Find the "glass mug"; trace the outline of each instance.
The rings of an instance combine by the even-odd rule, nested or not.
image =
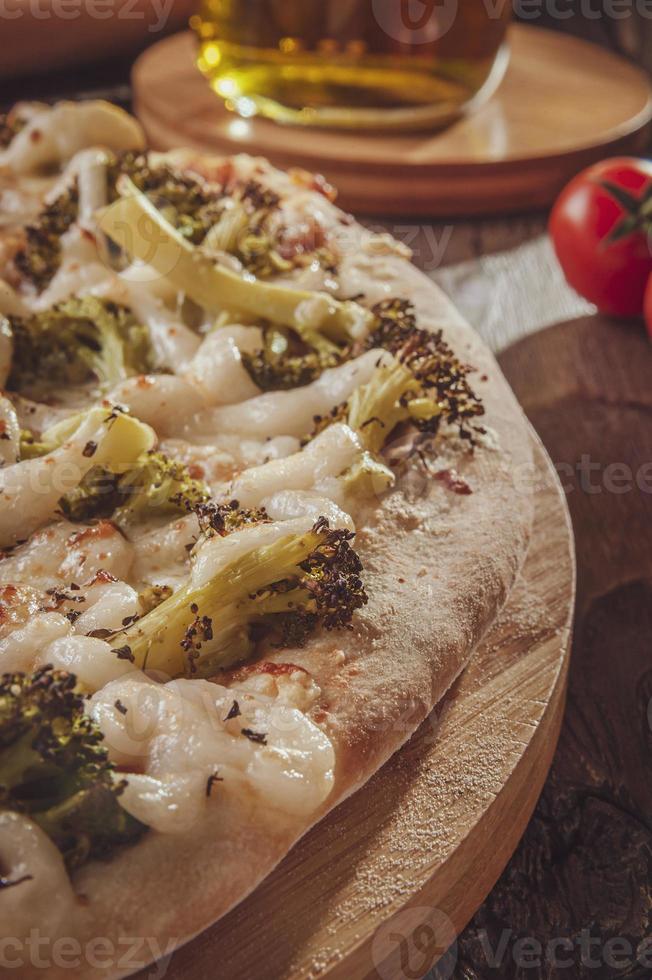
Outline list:
[[[200,40],[198,65],[228,108],[246,117],[258,114],[287,123],[355,128],[416,128],[443,125],[489,96],[499,84],[509,60],[505,40],[512,0],[201,0],[200,12],[190,21]]]

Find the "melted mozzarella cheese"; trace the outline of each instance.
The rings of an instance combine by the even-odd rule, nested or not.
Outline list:
[[[20,427],[15,409],[7,397],[0,395],[0,467],[10,466],[17,462],[19,457]]]
[[[86,691],[96,692],[112,681],[133,671],[132,665],[127,661],[119,659],[111,649],[109,643],[95,637],[80,635],[62,635],[43,647],[39,655],[38,662],[42,664],[50,664],[55,667],[75,674],[79,682]]]
[[[262,347],[262,335],[259,328],[231,325],[213,330],[204,340],[192,361],[184,372],[186,378],[201,394],[207,406],[232,404],[244,401],[258,395],[261,391],[252,380],[242,363],[241,352],[252,352]]]
[[[20,584],[31,585],[44,591],[59,585],[67,588],[71,583],[80,584],[89,582],[100,572],[104,572],[115,578],[127,579],[134,559],[134,548],[112,523],[105,521],[86,527],[62,521],[51,525],[33,535],[26,543],[15,548],[0,563],[0,585],[11,585]]]
[[[200,337],[182,321],[153,289],[158,281],[158,277],[154,270],[147,272],[140,266],[135,269],[130,268],[119,275],[113,275],[95,287],[94,294],[129,307],[140,322],[147,327],[156,363],[160,368],[179,371],[192,360],[200,346]],[[138,274],[143,278],[143,282],[133,281]]]
[[[141,773],[130,773],[120,797],[121,805],[133,816],[144,824],[161,833],[176,834],[187,832],[206,811],[209,799],[207,793],[208,778],[200,769],[164,776],[159,778]],[[124,782],[124,777],[120,773],[119,780]]]
[[[60,853],[55,845],[38,826],[22,815],[8,811],[0,811],[0,866],[3,878],[11,882],[18,882],[13,887],[3,888],[1,902],[3,936],[25,937],[36,924],[44,936],[54,935],[68,916],[75,900],[73,890]]]
[[[203,403],[200,393],[190,384],[182,378],[172,375],[145,375],[129,378],[115,387],[108,397],[107,401],[123,405],[135,416],[153,427],[159,436],[172,436],[182,428],[186,417],[202,409]]]
[[[314,523],[322,517],[327,519],[331,528],[340,528],[355,531],[354,519],[331,499],[317,492],[306,490],[282,490],[274,493],[270,496],[262,498],[260,503],[262,507],[273,521],[290,521],[296,518],[305,517]]]
[[[98,630],[104,630],[119,631],[123,626],[125,619],[132,619],[140,613],[138,594],[135,589],[125,582],[118,582],[103,584],[98,584],[85,591],[85,597],[86,601],[82,608],[81,614],[75,621],[73,627],[74,632],[80,634],[89,634]]]
[[[133,581],[144,584],[177,585],[187,576],[189,554],[199,535],[199,526],[195,515],[191,515],[153,529],[147,529],[134,540],[135,558],[132,574]]]
[[[66,617],[56,612],[47,612],[36,615],[24,625],[16,629],[0,640],[0,673],[32,670],[38,660],[39,652],[58,638],[67,636],[70,631],[70,623]]]
[[[349,426],[338,422],[328,427],[314,438],[303,450],[282,459],[270,461],[260,466],[248,469],[233,481],[230,496],[240,502],[241,506],[254,507],[278,491],[287,490],[314,490],[327,478],[340,476],[352,465],[364,450],[360,438]]]
[[[292,688],[286,688],[283,699],[251,687],[231,689],[202,680],[176,680],[163,685],[150,682],[136,671],[124,678],[114,681],[92,698],[90,710],[103,732],[109,753],[117,764],[139,768],[147,779],[132,781],[124,806],[136,815],[145,815],[162,829],[185,829],[199,815],[208,779],[218,773],[222,780],[219,793],[261,797],[266,805],[297,817],[312,814],[330,793],[334,779],[334,751],[329,739],[293,702]],[[240,714],[227,719],[236,695]],[[201,778],[180,784],[178,778],[195,774]],[[171,799],[176,810],[170,815]]]
[[[85,227],[92,226],[95,212],[107,203],[107,157],[103,151],[95,149],[83,151],[77,155],[78,193],[78,223]]]
[[[213,431],[237,433],[242,436],[272,437],[280,435],[287,435],[302,438],[313,429],[315,416],[325,416],[336,406],[347,400],[357,387],[368,382],[379,364],[389,362],[387,352],[371,350],[337,367],[326,370],[317,380],[306,386],[285,391],[267,392],[238,405],[219,407],[200,414],[187,426],[186,434],[191,440],[194,432],[208,429]]]

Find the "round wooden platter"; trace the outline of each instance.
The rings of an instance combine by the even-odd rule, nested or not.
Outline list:
[[[219,975],[220,980],[311,980],[318,976],[334,980],[402,980],[423,975],[445,951],[484,900],[512,854],[528,822],[551,764],[563,714],[575,581],[573,540],[565,500],[550,461],[535,436],[535,524],[531,546],[520,576],[501,615],[448,695],[403,749],[360,791],[352,796],[309,833],[256,891],[218,924],[175,953],[166,971],[167,980],[198,980]]]
[[[482,107],[440,132],[379,134],[284,127],[263,119],[242,119],[228,112],[195,66],[195,42],[190,32],[174,35],[147,49],[133,67],[134,105],[153,147],[163,149],[185,146],[221,154],[244,152],[266,156],[280,167],[299,166],[322,173],[339,188],[341,205],[359,213],[443,216],[514,212],[549,205],[568,178],[593,160],[618,152],[634,152],[644,148],[652,112],[652,90],[644,73],[620,57],[587,42],[538,28],[514,24],[511,29],[511,59],[505,79],[495,95]]]

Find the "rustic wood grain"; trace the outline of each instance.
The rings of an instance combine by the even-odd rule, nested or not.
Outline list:
[[[619,324],[595,317],[560,325],[521,341],[503,355],[502,366],[556,463],[561,464],[576,538],[578,570],[577,618],[571,663],[567,711],[550,776],[526,834],[495,889],[459,939],[457,975],[464,980],[540,978],[650,978],[652,961],[635,956],[652,934],[652,480],[652,350],[639,325]],[[513,958],[517,938],[531,937],[545,950],[541,966],[519,967]],[[546,944],[555,939],[568,939],[573,946],[562,952],[568,966],[546,962]],[[492,967],[486,950],[496,948],[502,936],[508,939],[501,962]],[[593,471],[590,486],[581,475],[583,456],[601,467]],[[610,488],[607,467],[617,464],[619,493]],[[647,487],[624,490],[627,471]]]
[[[214,975],[222,980],[306,980],[321,975],[333,980],[381,976],[385,980],[395,976],[402,955],[427,968],[474,912],[504,867],[528,821],[548,771],[563,713],[574,582],[573,548],[565,504],[549,461],[538,447],[535,534],[523,572],[501,616],[453,690],[408,744],[364,787],[309,833],[252,895],[215,926],[173,956],[167,974],[168,980],[197,980]],[[413,946],[425,929],[429,938],[424,948]]]
[[[594,160],[611,153],[641,150],[652,114],[651,85],[643,72],[620,57],[569,36],[516,24],[511,29],[512,58],[503,84],[488,103],[443,131],[405,134],[343,132],[285,127],[263,119],[243,120],[226,111],[194,64],[195,48],[191,34],[178,34],[151,47],[136,62],[132,76],[135,109],[153,146],[162,150],[182,145],[219,153],[247,152],[264,155],[281,167],[300,166],[323,172],[339,188],[343,205],[362,214],[456,215],[510,213],[550,204],[569,177]]]

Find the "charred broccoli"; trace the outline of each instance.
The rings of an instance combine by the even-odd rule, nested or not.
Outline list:
[[[107,300],[88,296],[68,299],[47,310],[25,317],[9,316],[8,321],[13,337],[13,356],[7,387],[16,391],[28,390],[31,397],[44,396],[53,387],[63,384],[81,384],[94,378],[105,387],[112,386],[130,375],[144,373],[152,367],[152,356],[147,328],[139,324],[127,308]]]
[[[111,517],[115,523],[122,527],[155,517],[189,512],[210,497],[208,487],[202,482],[192,477],[184,465],[157,451],[150,451],[141,455],[127,471],[121,474],[115,474],[103,467],[94,467],[86,476],[79,486],[60,501],[60,507],[65,517],[72,521],[86,521],[97,518]]]
[[[343,421],[359,432],[367,449],[374,454],[380,452],[399,422],[409,422],[423,432],[435,436],[443,422],[456,426],[461,437],[473,441],[474,433],[468,422],[484,413],[483,405],[470,386],[468,376],[471,369],[459,361],[444,340],[440,331],[430,332],[417,327],[413,308],[409,302],[393,299],[374,306],[375,327],[364,343],[366,349],[386,348],[393,356],[392,363],[379,365],[371,381],[355,390],[348,402],[338,406],[327,416],[318,418],[311,437],[334,421]]]
[[[206,193],[199,182],[163,163],[152,165],[146,153],[128,151],[110,157],[107,173],[108,201],[113,202],[119,197],[117,182],[121,175],[127,175],[138,190],[144,193],[184,237],[198,245],[218,219],[222,209],[220,199]]]
[[[311,346],[308,339],[301,340],[289,331],[278,328],[269,327],[264,330],[264,343],[263,348],[252,353],[242,352],[242,362],[253,380],[263,391],[276,390],[285,390],[305,385],[317,379],[325,369],[337,366],[345,357],[348,348],[341,348],[323,338],[313,339],[316,346]]]
[[[78,211],[78,188],[75,182],[58,196],[55,200],[46,205],[36,220],[25,227],[25,246],[14,256],[14,264],[22,276],[31,282],[40,291],[46,287],[58,269],[61,261],[61,251],[60,238],[77,221]]]
[[[186,466],[155,450],[142,456],[135,465],[120,477],[117,486],[118,496],[122,501],[113,514],[113,519],[121,526],[161,515],[188,512],[210,498],[209,489],[203,482],[192,477]]]
[[[232,500],[228,503],[222,504],[211,501],[198,504],[194,509],[201,530],[206,537],[218,535],[224,537],[233,532],[254,525],[269,522],[268,516],[264,509],[260,508],[249,509],[241,508],[237,500]]]
[[[164,671],[170,675],[209,676],[250,656],[261,632],[270,631],[278,646],[301,645],[319,624],[330,630],[349,625],[354,612],[368,601],[361,578],[361,562],[350,544],[353,534],[344,530],[331,530],[326,520],[322,518],[305,534],[289,534],[268,544],[252,544],[251,549],[224,566],[206,582],[196,585],[191,574],[188,582],[141,619],[112,637],[110,642],[117,656],[131,660],[139,667]]]
[[[88,522],[93,520],[109,518],[119,504],[119,499],[117,495],[117,486],[121,476],[104,467],[94,466],[87,473],[77,487],[70,491],[59,500],[59,510],[66,519],[72,522]]]
[[[68,868],[72,870],[89,859],[108,857],[117,845],[135,842],[147,829],[120,806],[119,797],[126,783],[116,781],[98,728],[84,712],[84,700],[75,691],[75,675],[46,666],[29,675],[23,673],[5,674],[0,679],[0,808],[24,813],[48,835],[60,850]]]

